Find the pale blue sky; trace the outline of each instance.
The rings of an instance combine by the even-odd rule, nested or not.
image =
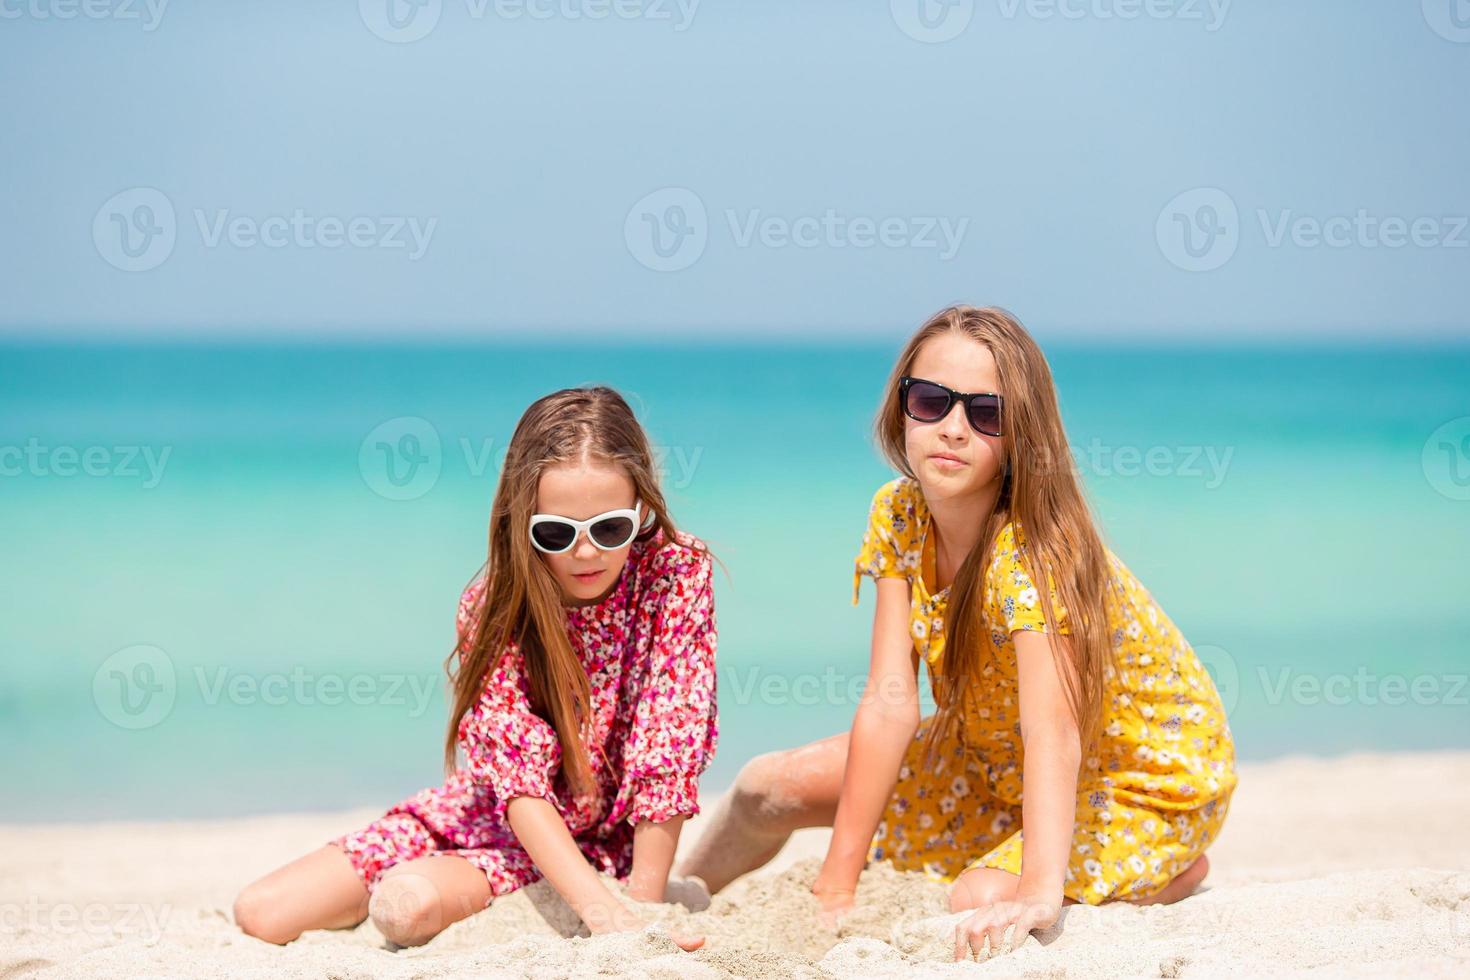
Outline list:
[[[1040,333],[1098,338],[1127,334],[1213,342],[1265,334],[1466,337],[1470,330],[1470,4],[1463,0],[971,0],[929,7],[931,34],[906,3],[616,0],[427,0],[394,8],[420,40],[393,42],[383,0],[293,3],[87,0],[104,17],[63,19],[69,0],[0,0],[0,296],[0,334],[476,335],[624,331],[673,337],[899,334],[948,301],[1006,304]],[[653,230],[680,248],[662,257],[651,246]]]

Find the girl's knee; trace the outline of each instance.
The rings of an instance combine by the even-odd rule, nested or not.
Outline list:
[[[301,931],[281,911],[283,903],[275,888],[259,881],[245,888],[236,898],[233,907],[233,915],[236,925],[246,934],[270,943],[281,945],[292,941],[298,937]]]
[[[794,748],[766,753],[755,757],[743,766],[729,795],[729,804],[735,815],[744,819],[748,827],[760,833],[788,833],[807,826],[830,825],[840,792],[845,761],[846,739],[845,734]]]
[[[800,801],[784,775],[789,767],[787,759],[790,751],[776,751],[754,757],[741,768],[732,790],[732,804],[748,816],[763,819],[776,818],[799,806]]]
[[[443,929],[441,897],[431,881],[426,876],[410,873],[394,874],[390,872],[381,878],[369,901],[369,917],[385,938],[399,946],[417,946],[427,941]]]
[[[1188,897],[1198,888],[1208,873],[1209,862],[1206,856],[1202,854],[1188,865],[1160,890],[1148,896],[1131,898],[1126,900],[1139,905],[1162,904],[1171,904]]]

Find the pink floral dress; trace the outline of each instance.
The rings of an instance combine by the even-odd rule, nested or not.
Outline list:
[[[634,824],[699,813],[697,782],[715,752],[717,737],[715,653],[716,641],[710,559],[691,535],[669,543],[662,532],[633,544],[625,569],[609,595],[597,605],[567,608],[567,634],[590,679],[593,709],[582,733],[600,795],[596,800],[575,798],[560,771],[561,749],[554,727],[530,708],[523,657],[513,642],[485,682],[479,702],[462,718],[457,736],[465,761],[442,786],[426,789],[392,807],[380,820],[329,842],[343,850],[371,893],[385,870],[400,862],[432,855],[453,855],[469,861],[487,874],[493,898],[519,889],[541,877],[506,822],[506,805],[515,796],[543,797],[555,805],[591,866],[622,879],[631,872]],[[463,654],[486,586],[482,577],[461,596],[456,624]]]

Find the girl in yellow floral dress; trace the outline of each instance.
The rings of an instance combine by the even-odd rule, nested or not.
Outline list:
[[[890,378],[875,429],[880,448],[902,475],[874,495],[856,572],[875,579],[878,593],[867,689],[850,732],[750,762],[680,873],[699,875],[714,889],[770,858],[798,826],[832,825],[833,837],[813,890],[831,917],[849,908],[864,863],[882,860],[950,882],[953,909],[977,909],[956,931],[956,957],[979,954],[1054,923],[1064,903],[1171,902],[1191,894],[1208,869],[1203,853],[1219,833],[1236,780],[1233,743],[1217,690],[1189,643],[1137,579],[1099,539],[1074,471],[1048,366],[1028,332],[1004,310],[957,307],[939,312],[909,340]],[[921,660],[928,669],[938,711],[921,721],[916,673]]]

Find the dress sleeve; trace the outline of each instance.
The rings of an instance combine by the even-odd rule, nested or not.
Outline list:
[[[1039,593],[1022,559],[1021,535],[1016,532],[1014,525],[1008,523],[998,535],[987,579],[987,593],[991,598],[992,620],[1002,627],[1007,636],[1017,631],[1051,632],[1046,623]],[[1062,605],[1053,577],[1048,574],[1052,610],[1059,634],[1069,634],[1066,608]]]
[[[553,802],[552,785],[561,760],[561,744],[554,727],[531,709],[522,655],[517,645],[512,642],[483,682],[480,698],[459,723],[458,739],[465,752],[467,770],[475,780],[491,788],[494,798],[493,812],[496,819],[503,820],[510,800],[517,796],[543,797]],[[484,587],[477,583],[462,596],[458,620],[461,656],[467,653],[470,639],[467,629],[474,627],[476,607],[482,596],[470,593]]]
[[[919,551],[914,542],[915,507],[904,481],[900,479],[884,485],[875,493],[870,507],[868,525],[860,551],[855,560],[853,603],[857,604],[862,576],[866,575],[875,579],[887,577],[908,578],[910,572],[919,567]]]
[[[461,660],[469,654],[473,639],[473,635],[478,619],[479,607],[484,599],[486,584],[484,578],[478,578],[465,589],[460,598],[456,615],[456,633],[458,644],[458,653]]]
[[[715,656],[717,642],[710,555],[678,547],[666,572],[668,585],[652,621],[651,652],[640,674],[641,685],[632,714],[632,726],[623,748],[627,821],[664,822],[676,816],[698,814],[698,778],[712,760],[718,737]]]

